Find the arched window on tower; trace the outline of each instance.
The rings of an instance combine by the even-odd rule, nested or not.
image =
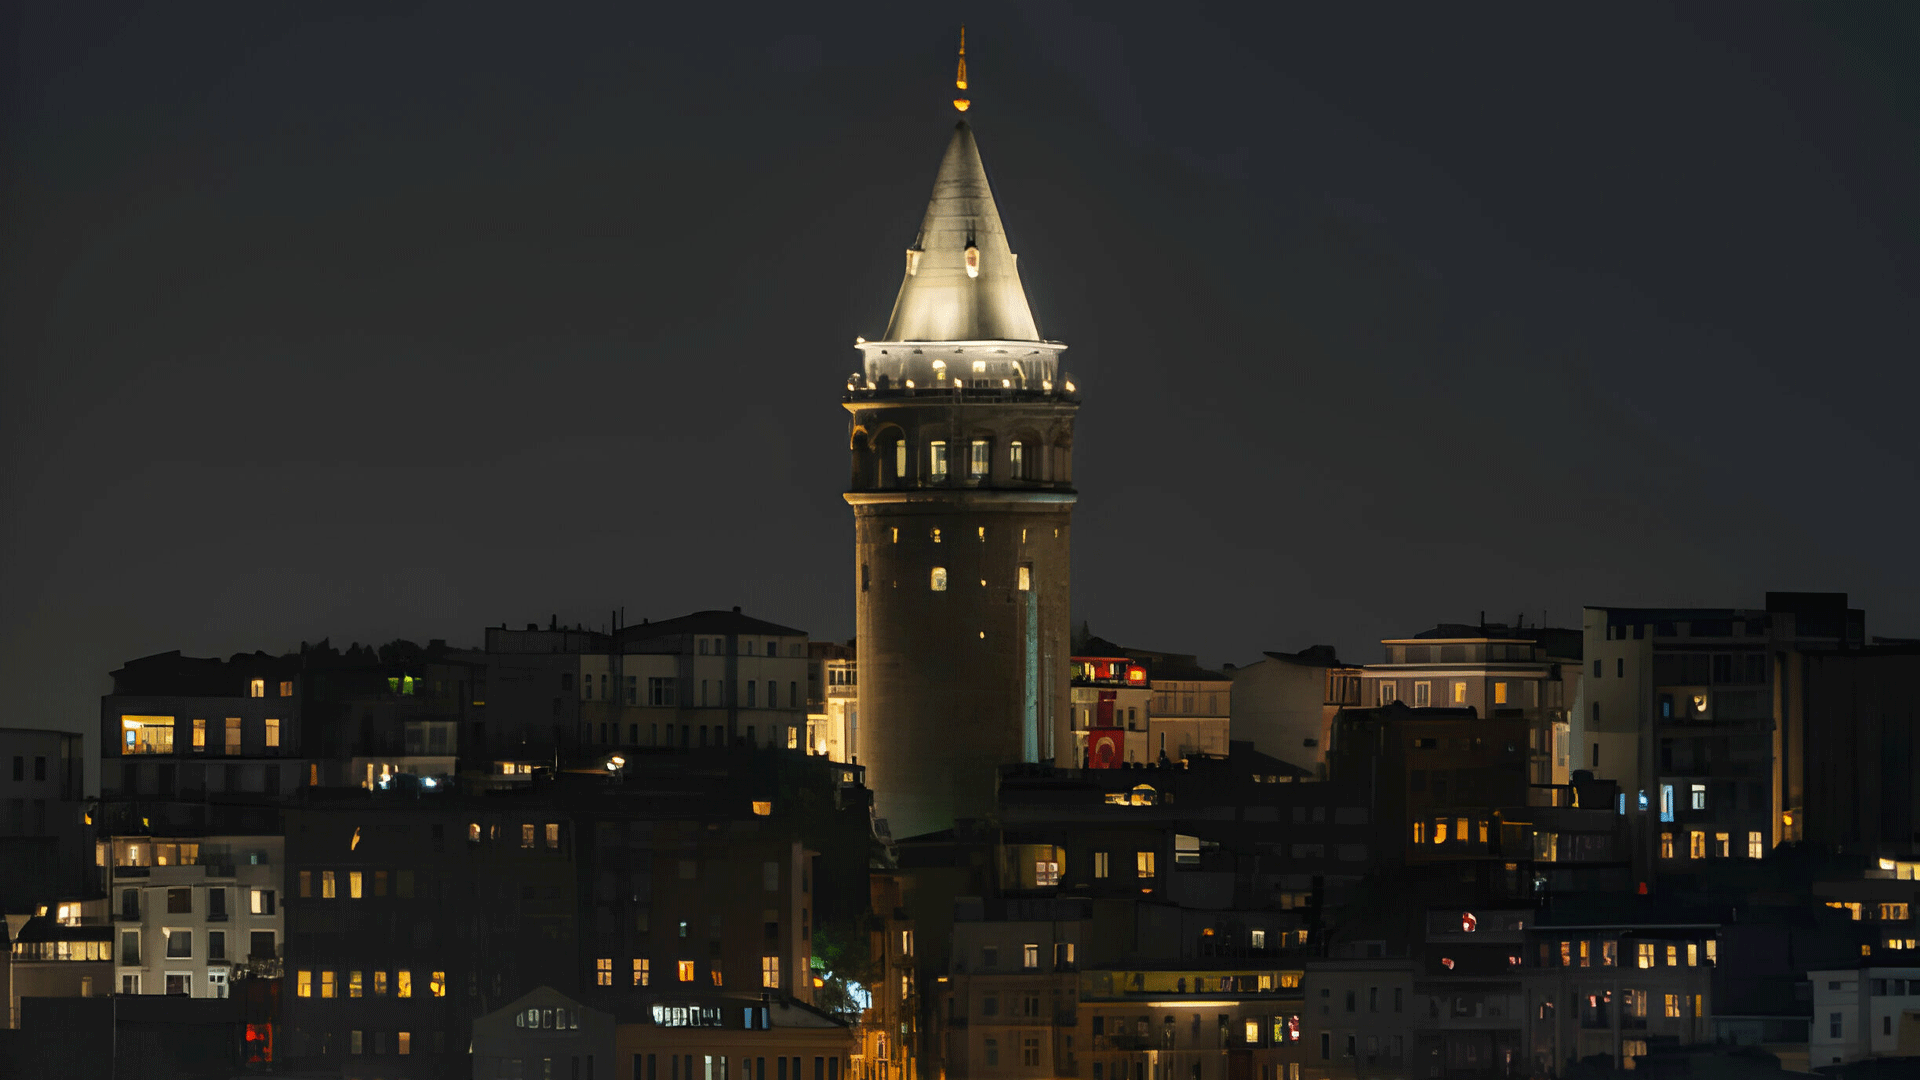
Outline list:
[[[931,591],[947,591],[948,585],[948,577],[947,570],[943,567],[935,567],[931,569],[930,582]]]

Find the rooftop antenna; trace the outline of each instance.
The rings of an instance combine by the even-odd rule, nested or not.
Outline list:
[[[968,90],[965,41],[965,28],[964,23],[961,28],[957,70],[955,80],[955,87],[961,91]],[[968,98],[961,96],[952,100],[955,109],[963,113],[969,109],[971,103]]]

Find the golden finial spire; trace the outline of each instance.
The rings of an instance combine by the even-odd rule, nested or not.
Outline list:
[[[967,89],[968,85],[967,76],[965,40],[965,29],[964,24],[961,28],[957,71],[955,81],[956,88],[963,91]],[[970,100],[964,97],[957,97],[953,102],[954,107],[959,111],[966,112],[970,106]]]

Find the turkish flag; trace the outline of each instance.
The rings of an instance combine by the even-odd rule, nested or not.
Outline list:
[[[1118,768],[1124,762],[1124,730],[1112,728],[1096,728],[1089,733],[1089,767],[1096,769]]]

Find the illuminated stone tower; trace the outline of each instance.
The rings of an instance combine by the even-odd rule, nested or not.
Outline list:
[[[998,766],[1071,757],[1068,694],[1072,425],[1079,401],[1059,362],[1066,345],[1042,339],[1032,316],[973,135],[962,121],[945,151],[920,231],[906,254],[905,273],[884,340],[858,342],[864,369],[848,380],[852,477],[845,497],[855,513],[859,728],[854,749],[893,835],[902,838],[949,827],[956,818],[985,816],[992,807]]]

